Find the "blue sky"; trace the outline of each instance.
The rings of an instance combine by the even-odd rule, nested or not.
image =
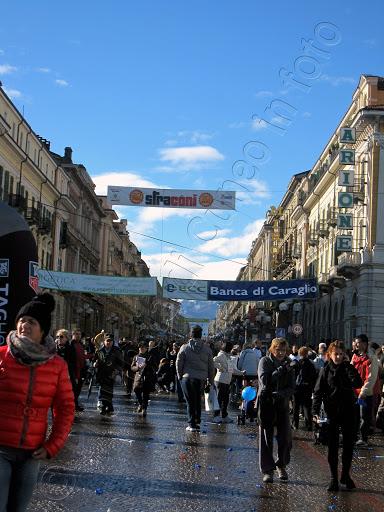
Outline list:
[[[279,203],[292,174],[309,169],[315,162],[349,104],[361,73],[384,75],[382,17],[371,13],[381,12],[382,2],[373,0],[365,13],[360,2],[270,2],[214,0],[208,1],[155,0],[100,2],[28,2],[20,0],[3,8],[0,32],[0,77],[6,90],[36,132],[49,140],[54,151],[62,154],[65,146],[72,146],[74,161],[83,163],[96,182],[98,193],[105,193],[107,184],[113,185],[216,189],[227,180],[234,180],[233,189],[240,191],[237,212],[210,213],[135,207],[119,208],[119,214],[127,218],[132,239],[142,251],[153,275],[196,278],[235,279],[270,205]],[[333,46],[316,39],[322,58],[317,56],[317,78],[305,80],[306,91],[284,87],[279,76],[282,67],[290,72],[303,54],[302,40],[315,39],[314,30],[319,23],[333,24],[341,42]],[[265,144],[269,159],[256,169],[248,167],[242,177],[233,175],[233,163],[244,158],[243,147],[250,148],[250,141]],[[275,99],[290,105],[289,121],[281,129],[270,130],[265,123],[255,121]],[[138,233],[184,245],[198,252],[151,240]],[[324,31],[322,37],[330,37],[330,32]]]

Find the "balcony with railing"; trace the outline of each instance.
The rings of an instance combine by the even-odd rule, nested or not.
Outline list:
[[[343,252],[338,258],[337,273],[342,276],[348,279],[352,279],[356,277],[359,273],[361,264],[361,254],[358,252]]]
[[[321,272],[318,276],[318,281],[319,291],[322,293],[328,293],[331,291],[332,287],[329,281],[329,273],[325,272]]]
[[[328,280],[329,284],[336,288],[341,288],[345,287],[345,279],[339,275],[339,270],[337,265],[330,267],[328,275]]]

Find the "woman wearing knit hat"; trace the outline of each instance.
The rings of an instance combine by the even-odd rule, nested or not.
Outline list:
[[[51,323],[51,314],[55,306],[53,295],[46,293],[37,296],[21,308],[16,318],[16,330],[10,332],[7,338],[7,345],[0,348],[0,510],[16,510],[20,512],[26,510],[36,483],[41,460],[55,456],[63,446],[70,431],[74,417],[74,399],[66,362],[56,354],[55,343],[49,334]],[[46,439],[48,409],[53,410],[52,431]]]

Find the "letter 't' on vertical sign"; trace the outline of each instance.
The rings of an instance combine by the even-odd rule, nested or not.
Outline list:
[[[37,250],[35,241],[27,223],[19,213],[4,202],[0,201],[0,345],[5,343],[6,335],[9,331],[15,328],[14,320],[20,308],[36,294],[38,284],[37,271]]]
[[[341,186],[347,186],[352,187],[354,184],[354,170],[350,169],[345,169],[347,170],[341,170],[339,171],[338,180],[338,185]]]
[[[338,214],[337,223],[337,227],[341,229],[353,230],[353,215],[351,214],[344,214],[340,213]]]
[[[341,129],[340,127],[339,142],[341,143],[348,144],[352,144],[356,142],[356,129],[354,128],[346,127],[342,127]]]
[[[339,153],[339,163],[342,165],[354,165],[355,163],[355,152],[354,150],[350,150],[342,149]]]
[[[353,198],[353,194],[348,192],[339,192],[338,195],[338,207],[341,208],[352,208],[354,202]]]
[[[336,237],[336,250],[342,252],[352,252],[352,235],[340,235]]]

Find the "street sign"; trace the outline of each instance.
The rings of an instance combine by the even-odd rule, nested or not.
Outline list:
[[[293,334],[295,334],[297,336],[303,333],[303,328],[301,324],[293,324],[292,329]]]

